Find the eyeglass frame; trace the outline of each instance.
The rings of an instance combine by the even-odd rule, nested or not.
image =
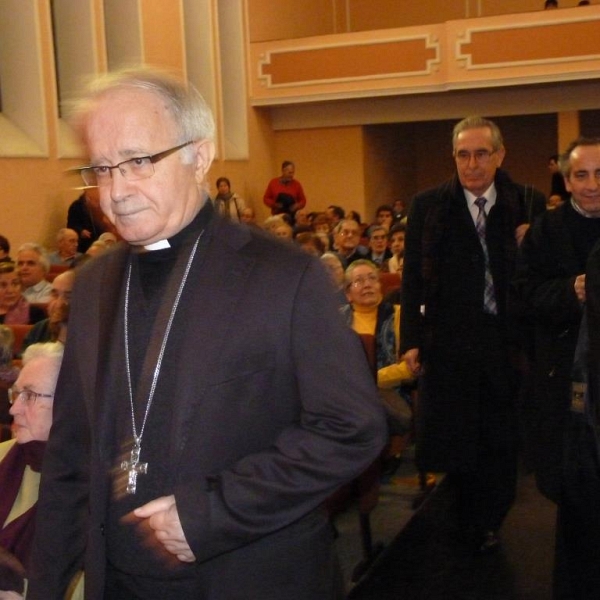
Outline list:
[[[155,174],[154,164],[160,161],[188,145],[195,143],[196,140],[191,140],[152,155],[138,156],[122,161],[114,166],[108,165],[90,165],[78,167],[74,170],[78,171],[85,185],[89,187],[100,187],[98,179],[97,169],[108,169],[110,174],[110,179],[113,179],[112,170],[118,169],[123,177],[128,181],[137,181],[150,178]],[[141,177],[130,178],[127,171],[124,172],[121,167],[125,164],[140,160],[149,160],[152,167],[152,174]],[[93,173],[92,177],[96,184],[90,183],[86,178],[86,174]]]
[[[453,153],[456,162],[463,164],[468,164],[473,157],[477,164],[486,164],[491,159],[492,155],[499,151],[496,149],[490,150],[483,148],[485,149],[479,149],[472,152],[465,150],[460,150]]]
[[[356,280],[349,282],[349,287],[358,288],[362,288],[368,282],[375,284],[380,282],[380,278],[378,274],[374,273],[370,273],[367,275],[358,277]]]
[[[14,405],[22,398],[24,404],[33,406],[37,401],[38,397],[49,398],[54,398],[54,393],[50,394],[38,393],[33,391],[26,388],[19,390],[12,386],[8,389],[8,399],[10,406]]]

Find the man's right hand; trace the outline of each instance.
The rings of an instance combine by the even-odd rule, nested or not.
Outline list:
[[[420,370],[419,349],[417,348],[412,348],[407,351],[403,356],[403,360],[405,360],[408,367],[414,376],[418,376],[420,374]]]

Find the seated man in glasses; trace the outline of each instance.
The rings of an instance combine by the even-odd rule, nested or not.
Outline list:
[[[364,246],[360,245],[361,231],[360,225],[355,221],[351,219],[343,219],[334,227],[333,236],[334,249],[342,261],[345,268],[356,260],[366,258],[368,251]]]
[[[14,438],[0,444],[0,540],[0,547],[9,552],[27,569],[34,526],[42,459],[52,422],[54,392],[63,354],[63,345],[59,343],[32,344],[23,354],[23,366],[16,381],[9,391],[10,413],[13,418]],[[24,587],[20,586],[9,591],[22,593]],[[0,591],[7,591],[4,587],[0,580]]]

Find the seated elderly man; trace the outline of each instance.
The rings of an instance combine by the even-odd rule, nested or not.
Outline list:
[[[48,257],[51,265],[56,265],[73,267],[76,261],[81,255],[77,250],[79,239],[79,235],[75,230],[67,228],[61,228],[58,232],[56,238],[57,250],[49,254]]]
[[[29,302],[34,303],[45,303],[49,301],[51,292],[51,283],[45,279],[50,267],[50,264],[45,249],[37,243],[25,243],[18,249],[17,258],[17,270],[22,286],[22,293]]]
[[[355,221],[351,219],[342,219],[335,227],[333,231],[333,246],[340,258],[345,268],[355,260],[366,258],[368,252],[366,248],[360,245],[361,229],[360,225]]]
[[[63,354],[63,345],[58,343],[31,345],[23,356],[23,366],[16,381],[9,391],[10,413],[13,417],[14,439],[0,443],[0,490],[0,547],[9,552],[27,569],[34,527],[42,458],[52,422],[54,392]],[[23,593],[23,581],[11,591]],[[7,589],[0,587],[3,592]]]
[[[46,317],[45,311],[39,307],[30,305],[22,293],[21,282],[16,270],[14,263],[4,262],[0,264],[0,323],[11,325],[19,325],[34,324]]]
[[[369,240],[369,252],[366,258],[375,264],[380,269],[386,270],[388,261],[392,257],[392,253],[388,245],[388,231],[386,227],[382,225],[373,225],[369,230],[368,238]]]
[[[60,274],[53,280],[52,285],[51,299],[48,304],[47,311],[49,317],[35,324],[33,328],[27,333],[23,342],[23,350],[34,343],[54,341],[65,342],[66,338],[71,293],[75,278],[75,271],[71,269]]]

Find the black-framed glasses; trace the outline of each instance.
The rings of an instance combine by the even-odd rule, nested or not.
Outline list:
[[[20,390],[13,386],[8,389],[8,396],[9,402],[12,406],[14,404],[20,399],[26,404],[32,405],[36,403],[38,397],[47,398],[53,398],[55,394],[50,394],[38,393],[28,389],[22,389]]]
[[[123,177],[129,181],[134,181],[149,178],[154,175],[154,164],[183,148],[188,145],[194,143],[194,139],[155,154],[147,156],[135,157],[121,162],[114,166],[106,165],[102,165],[81,167],[77,169],[80,173],[85,185],[91,187],[101,187],[109,184],[112,179],[112,170],[118,169]]]

